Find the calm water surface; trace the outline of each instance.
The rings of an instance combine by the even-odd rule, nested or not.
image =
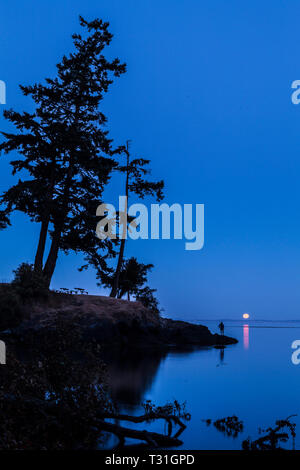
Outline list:
[[[292,352],[291,345],[293,341],[300,338],[300,322],[250,322],[246,323],[230,321],[225,321],[225,333],[238,339],[239,344],[227,347],[224,351],[211,348],[205,348],[200,350],[162,354],[151,351],[117,356],[112,359],[109,367],[114,397],[119,404],[121,411],[136,414],[142,413],[141,402],[149,399],[159,406],[175,399],[181,402],[186,402],[187,409],[193,417],[181,437],[184,442],[181,449],[240,449],[242,441],[248,437],[258,438],[258,428],[273,425],[276,419],[281,419],[293,414],[299,414],[294,420],[297,424],[296,448],[300,450],[300,366],[293,365],[291,358]],[[207,426],[203,420],[209,418],[213,420],[233,415],[238,416],[244,423],[244,430],[237,438],[227,437],[215,429],[213,425]],[[217,331],[218,322],[202,320],[198,323],[205,324],[213,331]],[[150,426],[151,430],[164,431],[163,423],[159,422]],[[146,428],[144,423],[141,428]]]

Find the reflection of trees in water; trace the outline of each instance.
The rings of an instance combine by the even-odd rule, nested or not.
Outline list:
[[[161,362],[167,356],[167,352],[158,350],[122,349],[123,350],[105,351],[103,355],[103,360],[107,363],[108,369],[108,381],[112,399],[116,402],[131,405],[136,405],[141,403],[146,392],[151,386],[154,380]]]
[[[203,347],[201,348],[193,346],[183,346],[174,350],[168,349],[142,349],[136,348],[104,349],[102,358],[107,365],[108,371],[108,381],[112,399],[117,403],[129,405],[133,406],[141,404],[144,399],[144,395],[151,386],[158,372],[159,367],[162,361],[170,354],[185,355],[193,354],[196,350],[209,348]]]
[[[171,350],[148,350],[134,349],[126,348],[128,349],[110,350],[103,351],[103,360],[108,364],[108,380],[111,396],[114,402],[124,405],[133,406],[140,405],[144,400],[144,395],[151,386],[159,369],[160,364],[169,354]],[[242,446],[243,450],[266,450],[281,449],[280,444],[282,442],[287,444],[292,437],[292,444],[294,449],[295,431],[295,424],[290,422],[291,416],[284,420],[278,420],[275,427],[259,431],[265,435],[253,441],[249,439],[243,441]],[[221,432],[227,437],[236,438],[243,430],[243,422],[239,420],[236,416],[231,416],[214,421],[210,419],[204,420],[208,426],[212,423],[216,429]],[[115,416],[115,424],[119,424],[119,420],[125,419],[134,422],[144,421],[144,417],[140,417],[124,415]],[[173,351],[176,355],[183,354],[187,355],[200,348],[184,348]],[[219,353],[220,365],[224,363],[224,348],[219,346]]]

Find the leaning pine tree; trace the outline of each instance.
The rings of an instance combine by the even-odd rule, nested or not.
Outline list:
[[[112,82],[114,77],[118,77],[126,71],[126,66],[117,59],[110,61],[103,56],[103,49],[111,43],[112,36],[108,30],[109,24],[97,19],[89,23],[80,16],[80,23],[86,33],[84,37],[78,34],[73,35],[75,51],[63,59],[57,66],[57,77],[53,79],[46,79],[46,84],[36,84],[32,86],[21,87],[24,95],[32,98],[36,107],[34,113],[21,113],[11,110],[4,112],[4,117],[16,126],[17,133],[2,132],[5,140],[0,146],[0,150],[6,153],[17,151],[21,158],[11,162],[14,174],[21,172],[29,175],[27,180],[20,179],[17,184],[1,195],[0,229],[10,224],[9,216],[16,210],[23,212],[29,216],[32,221],[40,223],[40,234],[37,246],[34,266],[36,272],[42,273],[50,286],[60,249],[66,252],[70,250],[95,253],[104,248],[107,254],[113,251],[111,241],[99,241],[94,235],[96,223],[95,216],[97,206],[101,201],[102,192],[110,177],[111,172],[117,165],[113,155],[120,153],[121,149],[113,149],[105,126],[107,119],[99,109],[99,105]],[[51,238],[50,249],[47,258],[45,254],[46,244],[49,234]]]
[[[146,177],[150,172],[148,165],[151,161],[140,158],[132,159],[130,158],[129,145],[127,141],[127,145],[124,151],[126,158],[126,165],[117,167],[119,171],[125,174],[125,187],[126,205],[125,209],[126,214],[126,218],[129,223],[132,219],[128,214],[128,200],[131,194],[135,194],[138,198],[143,199],[148,195],[155,197],[157,201],[161,201],[163,198],[164,181],[161,180],[156,182],[149,181]],[[111,297],[117,297],[118,293],[120,276],[123,264],[126,240],[126,235],[127,227],[124,223],[122,230],[122,234],[118,256],[117,266],[113,278],[112,288],[110,294]]]

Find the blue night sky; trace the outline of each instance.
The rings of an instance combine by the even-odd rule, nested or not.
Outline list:
[[[126,255],[136,255],[140,261],[153,263],[155,268],[151,276],[151,286],[158,288],[158,296],[167,314],[179,318],[240,318],[243,312],[252,312],[252,318],[280,319],[299,318],[300,306],[300,107],[291,103],[291,83],[300,77],[300,5],[297,1],[282,2],[200,0],[86,0],[46,0],[42,2],[19,0],[1,5],[0,30],[0,79],[7,83],[7,108],[32,111],[31,100],[22,96],[17,84],[30,84],[55,74],[55,64],[72,49],[71,33],[79,30],[78,14],[90,19],[100,17],[110,22],[111,30],[115,36],[109,53],[128,63],[128,72],[113,85],[103,104],[103,108],[109,119],[110,134],[117,144],[132,139],[132,153],[152,160],[153,177],[166,179],[166,203],[205,203],[205,245],[202,251],[184,251],[184,241],[129,241]],[[15,214],[11,228],[0,233],[1,249],[1,265],[0,280],[10,279],[14,268],[23,261],[32,262],[39,229],[21,214]],[[92,293],[103,292],[96,285],[94,272],[77,273],[82,257],[70,255],[60,258],[52,287],[85,287]],[[0,191],[5,190],[16,179],[11,176],[8,156],[0,159],[1,174]],[[121,182],[116,179],[113,193],[123,194]],[[1,115],[0,126],[3,131],[10,128]]]

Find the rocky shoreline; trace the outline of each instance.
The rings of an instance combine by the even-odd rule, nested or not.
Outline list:
[[[21,337],[29,331],[55,327],[56,320],[65,319],[80,327],[84,338],[88,341],[96,341],[99,345],[120,346],[134,346],[167,348],[201,346],[223,346],[237,343],[236,339],[211,333],[209,329],[205,326],[160,317],[146,309],[140,302],[132,302],[100,296],[54,294],[46,301],[37,303],[26,306],[26,320],[20,325],[7,333],[11,334],[16,337]]]

